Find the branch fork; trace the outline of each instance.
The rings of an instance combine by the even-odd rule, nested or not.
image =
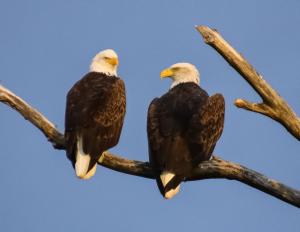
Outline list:
[[[215,49],[229,64],[231,66],[244,78],[259,95],[262,99],[262,103],[252,103],[246,100],[238,99],[235,101],[235,105],[240,108],[259,113],[269,117],[277,121],[281,124],[298,140],[300,140],[300,119],[292,109],[285,101],[263,78],[248,62],[243,56],[239,53],[225,40],[222,37],[217,31],[206,26],[197,26],[196,28],[203,38],[205,43],[206,43]]]

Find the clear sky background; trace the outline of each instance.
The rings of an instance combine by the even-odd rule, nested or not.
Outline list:
[[[292,107],[300,115],[300,56],[300,1],[293,0],[287,1],[201,1],[197,0],[175,1],[118,1],[82,0],[66,1],[0,0],[0,83],[10,89],[40,111],[63,131],[66,92],[87,72],[92,57],[100,50],[112,47],[118,53],[120,62],[119,73],[126,83],[128,108],[120,142],[112,151],[125,157],[144,161],[148,159],[146,131],[146,115],[149,102],[155,97],[163,94],[169,89],[170,81],[159,79],[159,72],[174,63],[184,61],[194,63],[201,71],[201,86],[211,94],[221,92],[226,98],[226,116],[224,132],[214,152],[225,159],[240,163],[295,188],[300,189],[300,143],[280,125],[266,117],[236,108],[233,104],[235,98],[244,98],[255,102],[261,100],[247,83],[211,48],[204,43],[194,26],[201,24],[218,29],[227,40],[245,56]],[[164,200],[157,189],[155,181],[123,174],[98,166],[96,175],[90,181],[82,181],[76,178],[73,170],[63,151],[54,150],[51,145],[39,131],[7,106],[0,104],[0,185],[0,231],[15,231],[75,232],[84,231],[274,231],[299,231],[300,210],[292,206],[239,182],[226,180],[205,180],[183,184],[180,193],[172,200]]]

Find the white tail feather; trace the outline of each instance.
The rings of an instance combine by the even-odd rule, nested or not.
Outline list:
[[[97,166],[97,162],[90,170],[91,171],[86,172],[88,173],[81,179],[85,179],[85,180],[90,178],[93,177],[96,171]]]
[[[162,172],[162,174],[160,176],[161,181],[164,188],[167,186],[167,185],[172,179],[175,175],[174,173],[168,172]],[[175,189],[171,189],[164,194],[164,196],[166,199],[170,199],[171,198],[179,192],[180,186],[179,184]]]
[[[76,174],[79,178],[83,178],[87,175],[88,169],[90,162],[91,158],[89,154],[85,154],[83,150],[82,141],[82,140],[81,136],[78,136],[77,139],[77,152],[76,157],[75,170]]]

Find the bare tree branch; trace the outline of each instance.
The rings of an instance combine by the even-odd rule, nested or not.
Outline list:
[[[207,179],[214,179],[219,178],[232,180],[236,180],[255,188],[295,206],[300,208],[300,191],[291,188],[275,180],[273,180],[255,171],[238,164],[232,162],[226,161],[214,156],[211,160],[203,162],[195,169],[191,176],[186,179],[186,181],[191,181]],[[102,160],[99,163],[104,166],[117,171],[137,176],[154,179],[154,175],[151,167],[148,162],[143,162],[125,159],[109,153],[109,151],[102,156]]]
[[[201,34],[205,42],[216,50],[252,87],[255,91],[259,94],[263,101],[263,103],[256,104],[250,103],[246,101],[241,99],[237,99],[235,103],[236,106],[248,110],[260,113],[269,117],[277,121],[283,125],[294,137],[300,140],[300,120],[292,109],[278,93],[271,87],[253,67],[249,64],[247,60],[230,45],[217,31],[210,28],[206,26],[197,26],[196,28]]]
[[[40,129],[49,141],[53,144],[54,148],[59,149],[64,149],[64,137],[55,127],[50,121],[39,112],[35,109],[29,105],[23,100],[1,85],[0,86],[0,101],[14,109],[20,113],[25,119],[26,120],[28,120],[39,129]]]
[[[186,181],[198,180],[216,178],[223,178],[231,180],[236,180],[260,190],[290,204],[300,208],[300,191],[291,188],[274,180],[272,180],[261,174],[235,163],[223,160],[214,156],[211,160],[201,163],[194,171],[191,176],[186,179]],[[27,120],[28,120],[39,129],[40,129],[56,149],[65,149],[64,136],[55,127],[50,121],[39,112],[33,108],[23,100],[2,86],[0,84],[0,101],[6,104],[17,111]],[[148,162],[143,162],[125,159],[107,152],[105,152],[99,160],[99,164],[113,170],[124,173],[152,179],[154,178],[154,173]]]

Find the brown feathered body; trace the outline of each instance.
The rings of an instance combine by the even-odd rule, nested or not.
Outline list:
[[[222,132],[224,123],[224,111],[225,105],[223,95],[217,94],[209,97],[207,92],[194,83],[188,82],[179,84],[171,89],[160,98],[155,98],[151,103],[148,110],[148,118],[147,127],[149,147],[149,155],[150,163],[155,171],[158,186],[163,196],[168,191],[177,187],[185,178],[189,177],[193,170],[201,161],[209,160],[216,144]],[[169,183],[164,187],[159,176],[164,172],[170,172],[176,174]]]
[[[74,167],[76,160],[78,138],[82,139],[82,148],[84,153],[89,155],[91,158],[89,169],[93,167],[100,157],[103,152],[117,144],[119,140],[125,114],[126,107],[125,86],[123,81],[119,78],[115,76],[110,76],[106,74],[97,72],[90,72],[75,84],[68,93],[65,117],[65,134],[67,155]]]

